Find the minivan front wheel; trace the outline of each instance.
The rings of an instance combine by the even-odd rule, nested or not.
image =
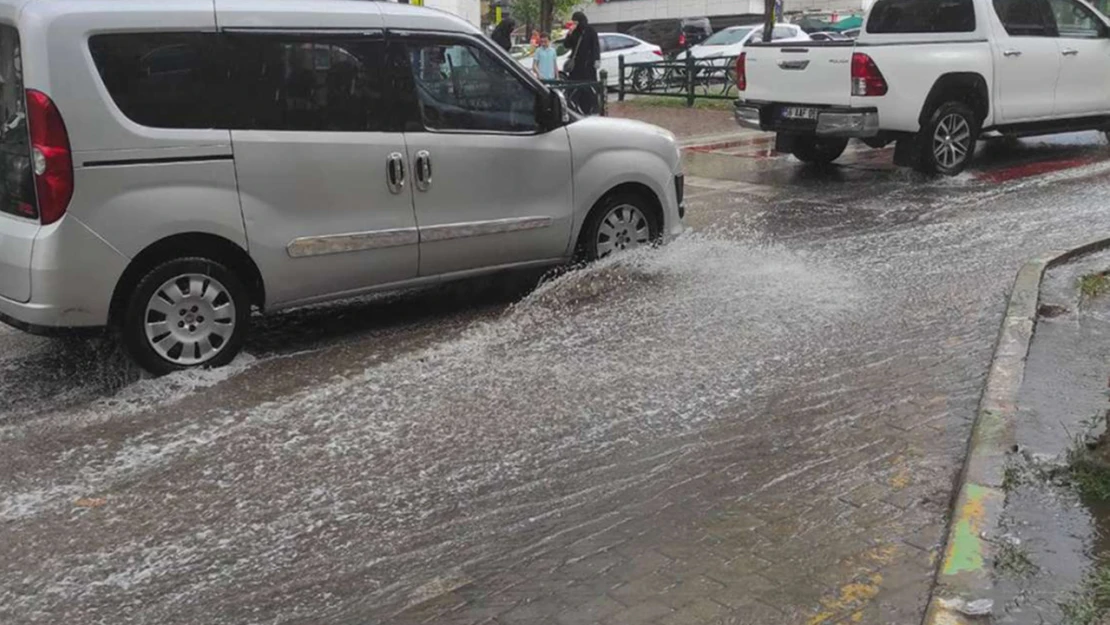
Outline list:
[[[129,298],[122,329],[125,346],[138,364],[148,371],[160,375],[189,368],[222,366],[231,361],[241,350],[250,312],[250,298],[246,288],[234,273],[217,261],[197,257],[172,260],[154,267],[140,280]]]
[[[590,214],[584,226],[579,253],[582,260],[591,261],[607,257],[615,253],[649,245],[658,240],[662,227],[656,223],[655,212],[649,204],[641,196],[631,193],[616,193],[602,200]]]

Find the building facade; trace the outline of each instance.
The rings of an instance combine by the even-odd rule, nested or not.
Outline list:
[[[762,0],[609,0],[600,2],[592,2],[584,6],[584,11],[589,18],[601,31],[625,31],[633,25],[650,20],[669,18],[704,17],[710,18],[714,30],[737,24],[755,23],[762,20],[764,4]],[[830,15],[844,15],[861,14],[869,0],[785,0],[783,9],[786,15],[808,13]]]

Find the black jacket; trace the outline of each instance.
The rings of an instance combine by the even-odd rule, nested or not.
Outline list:
[[[496,26],[490,36],[492,40],[505,50],[510,52],[512,45],[511,38],[511,34],[515,27],[515,22],[511,19],[505,19]]]
[[[587,18],[580,13],[575,13],[575,20],[578,24],[564,42],[567,49],[571,50],[575,60],[570,75],[570,79],[581,80],[597,80],[596,68],[600,58],[600,45],[598,35],[595,29],[589,25]]]

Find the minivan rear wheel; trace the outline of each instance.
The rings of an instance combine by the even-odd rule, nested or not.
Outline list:
[[[123,342],[129,353],[140,366],[154,374],[161,375],[180,370],[203,367],[218,367],[229,363],[241,350],[249,319],[251,301],[247,289],[236,275],[220,262],[202,257],[191,257],[168,261],[154,267],[140,279],[128,300],[122,330]]]
[[[581,260],[589,262],[620,252],[652,244],[659,238],[661,230],[653,206],[640,195],[626,192],[612,194],[603,199],[591,212],[584,225],[578,254]]]

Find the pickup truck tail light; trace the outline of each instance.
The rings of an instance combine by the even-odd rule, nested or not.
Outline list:
[[[851,67],[851,77],[852,87],[851,92],[853,96],[884,96],[888,90],[888,86],[881,72],[871,57],[863,53],[856,52],[852,54]]]
[[[742,52],[737,58],[735,68],[737,91],[746,91],[746,52]]]
[[[687,43],[687,39],[684,33],[680,33],[678,40],[678,43],[679,47],[685,47]]]

